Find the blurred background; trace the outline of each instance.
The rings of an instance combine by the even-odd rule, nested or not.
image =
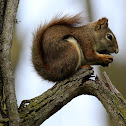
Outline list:
[[[14,38],[12,49],[12,60],[13,66],[15,70],[15,79],[16,93],[18,104],[20,106],[21,101],[26,99],[30,99],[41,94],[54,85],[54,83],[47,82],[38,76],[33,68],[31,60],[31,50],[32,40],[33,34],[39,26],[40,24],[44,24],[45,22],[49,22],[55,15],[59,14],[63,15],[68,14],[73,15],[77,14],[81,12],[84,13],[82,15],[87,23],[91,21],[95,21],[102,17],[107,17],[109,20],[109,26],[115,35],[117,39],[119,47],[119,53],[116,55],[114,55],[114,61],[108,68],[104,68],[100,66],[93,66],[95,70],[95,74],[96,74],[102,78],[103,71],[106,71],[112,82],[121,93],[126,99],[126,88],[125,84],[126,80],[126,54],[125,50],[126,44],[125,40],[126,38],[125,31],[126,33],[126,1],[124,0],[66,0],[21,0],[18,7],[17,18],[17,23],[15,27]],[[112,122],[103,106],[99,100],[95,97],[86,95],[82,95],[74,99],[59,111],[44,122],[42,126],[84,126],[113,126]]]

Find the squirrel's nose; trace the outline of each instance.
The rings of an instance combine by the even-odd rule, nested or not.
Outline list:
[[[119,51],[118,47],[114,52],[117,54]]]

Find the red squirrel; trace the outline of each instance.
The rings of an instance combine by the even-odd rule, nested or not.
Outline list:
[[[85,25],[79,26],[77,25],[80,25],[81,16],[77,15],[72,17],[66,16],[65,16],[59,19],[57,18],[54,19],[49,23],[39,27],[37,31],[37,32],[34,33],[32,51],[32,61],[35,68],[39,75],[45,79],[54,82],[64,80],[64,79],[69,77],[72,75],[79,69],[85,65],[97,65],[108,66],[113,60],[113,56],[109,54],[112,53],[118,53],[118,45],[115,37],[113,33],[108,27],[108,19],[106,18],[99,19],[98,21],[89,23]]]

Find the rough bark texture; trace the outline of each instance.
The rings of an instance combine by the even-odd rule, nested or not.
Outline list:
[[[15,21],[16,14],[18,2],[17,0],[0,0],[0,109],[1,107],[0,116],[0,121],[11,126],[18,126],[19,122],[19,117],[17,105],[15,93],[14,78],[14,76],[11,65],[11,60],[10,56],[11,46],[12,42],[13,32]],[[6,122],[9,120],[9,123]]]
[[[106,77],[106,82],[105,82],[101,80],[97,77],[93,80],[89,79],[93,74],[93,73],[92,69],[85,68],[78,71],[74,76],[67,79],[54,85],[53,87],[41,95],[37,97],[30,100],[27,100],[23,101],[18,111],[15,93],[14,82],[14,76],[13,71],[11,66],[10,53],[12,41],[13,32],[18,1],[16,0],[0,0],[0,125],[19,126],[17,125],[28,126],[38,126],[65,105],[71,100],[75,97],[80,95],[83,94],[87,94],[95,96],[100,100],[106,109],[107,111],[114,120],[115,121],[115,125],[121,126],[125,126],[126,124],[126,102],[124,98],[123,97],[112,84],[107,75],[104,73],[105,79]]]
[[[39,125],[47,119],[65,105],[71,100],[75,97],[80,95],[83,94],[87,94],[95,96],[101,101],[107,111],[114,120],[115,121],[115,125],[120,126],[125,126],[126,124],[126,102],[124,98],[122,96],[111,83],[111,82],[106,74],[104,73],[107,82],[102,81],[97,77],[96,76],[95,80],[91,80],[88,78],[92,75],[93,71],[88,69],[89,68],[84,68],[86,69],[82,69],[79,71],[72,77],[59,83],[58,83],[53,87],[47,91],[43,94],[37,97],[30,100],[27,100],[23,101],[19,109],[20,116],[21,120],[21,125],[26,126],[30,125],[33,126],[37,126]]]

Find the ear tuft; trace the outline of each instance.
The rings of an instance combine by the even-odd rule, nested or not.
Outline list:
[[[95,31],[99,31],[100,30],[103,28],[107,28],[108,26],[108,19],[104,17],[103,18],[98,20],[95,24]]]

